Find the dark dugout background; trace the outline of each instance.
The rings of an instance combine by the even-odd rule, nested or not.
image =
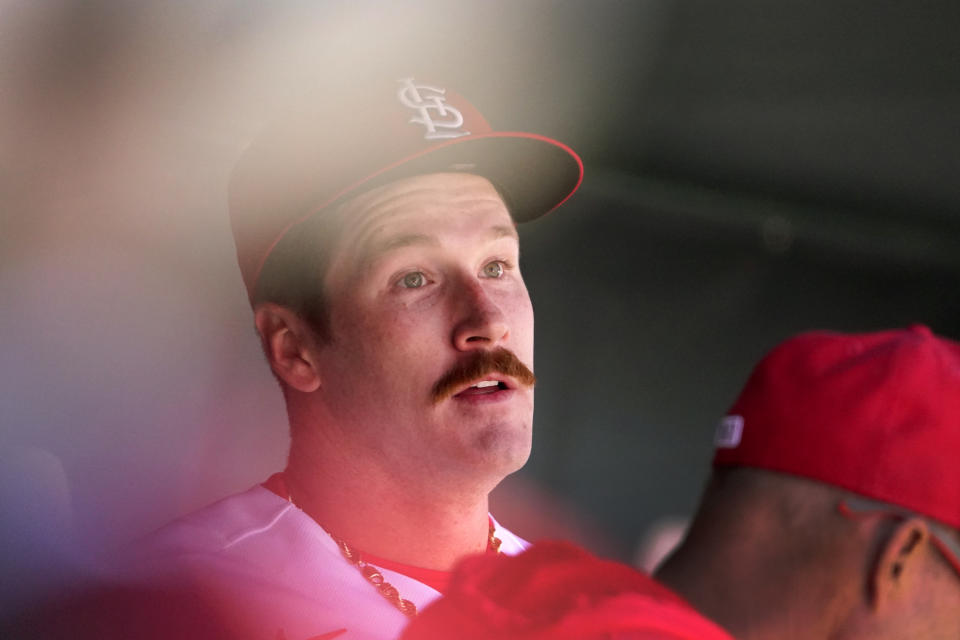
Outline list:
[[[601,552],[627,559],[654,522],[691,513],[708,470],[713,427],[762,353],[791,334],[811,328],[859,331],[923,322],[945,335],[960,338],[960,38],[960,10],[954,2],[705,2],[521,1],[379,3],[205,0],[189,3],[98,1],[5,2],[0,2],[0,431],[3,566],[7,602],[62,580],[67,565],[81,572],[94,550],[107,549],[228,493],[244,489],[284,465],[286,426],[281,399],[259,353],[229,234],[224,194],[230,167],[249,137],[301,86],[335,72],[365,77],[364,69],[408,60],[412,75],[455,87],[480,107],[496,128],[537,131],[569,142],[588,166],[583,189],[562,210],[524,229],[524,266],[537,313],[537,403],[535,449],[528,467],[496,491],[496,514],[530,538],[573,536]]]

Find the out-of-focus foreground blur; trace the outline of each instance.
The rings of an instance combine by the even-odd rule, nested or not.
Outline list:
[[[281,399],[260,354],[234,254],[226,212],[226,183],[233,161],[255,132],[301,87],[338,73],[363,82],[368,69],[386,64],[458,89],[500,129],[536,131],[566,141],[583,155],[588,170],[582,190],[563,209],[524,229],[524,270],[537,313],[537,408],[533,459],[495,493],[495,513],[516,531],[531,538],[572,536],[601,553],[628,558],[649,531],[674,530],[693,509],[711,457],[712,430],[760,355],[783,338],[802,329],[868,330],[920,321],[946,336],[960,337],[960,6],[953,2],[840,3],[566,0],[411,2],[0,0],[0,524],[4,604],[22,600],[83,570],[87,559],[203,504],[260,481],[284,464],[286,425]]]

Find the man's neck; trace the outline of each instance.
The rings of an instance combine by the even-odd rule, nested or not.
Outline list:
[[[822,589],[812,589],[810,581],[818,579],[800,570],[783,572],[776,556],[765,554],[767,550],[758,545],[751,550],[737,544],[727,544],[720,539],[707,544],[684,544],[654,573],[655,578],[678,593],[702,614],[717,623],[739,640],[792,640],[833,637],[831,632],[837,620],[845,615],[845,602],[838,583],[825,585]],[[838,572],[846,569],[838,566]]]
[[[428,487],[413,484],[372,464],[359,464],[336,455],[316,455],[316,451],[303,451],[292,447],[285,479],[291,500],[313,518],[330,534],[362,552],[412,566],[440,570],[450,570],[462,556],[486,551],[489,536],[488,495],[481,489],[470,491],[456,490],[440,481]]]

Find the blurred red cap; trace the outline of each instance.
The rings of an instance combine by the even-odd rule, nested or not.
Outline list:
[[[410,623],[401,640],[640,640],[733,640],[723,630],[699,614],[678,596],[646,575],[626,565],[598,558],[566,542],[538,542],[522,554],[515,556],[484,554],[466,558],[456,569],[450,587],[443,597],[431,604]]]

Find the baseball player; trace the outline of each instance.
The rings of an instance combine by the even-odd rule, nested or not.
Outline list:
[[[960,467],[960,344],[933,334],[924,326],[856,335],[821,332],[805,333],[781,344],[759,363],[729,414],[718,426],[713,474],[687,538],[655,575],[741,640],[811,638],[853,639],[920,638],[931,640],[960,637]]]
[[[563,203],[581,183],[581,159],[563,143],[531,133],[494,131],[478,111],[447,85],[409,76],[381,80],[359,80],[303,102],[255,141],[234,169],[230,190],[230,214],[239,263],[266,359],[281,387],[289,416],[291,442],[287,467],[268,481],[172,523],[145,542],[136,564],[138,580],[184,590],[231,635],[274,640],[396,638],[410,619],[445,590],[454,562],[471,553],[518,553],[527,545],[488,514],[488,494],[504,476],[522,467],[530,453],[533,404],[533,309],[519,269],[516,224],[539,217]]]

